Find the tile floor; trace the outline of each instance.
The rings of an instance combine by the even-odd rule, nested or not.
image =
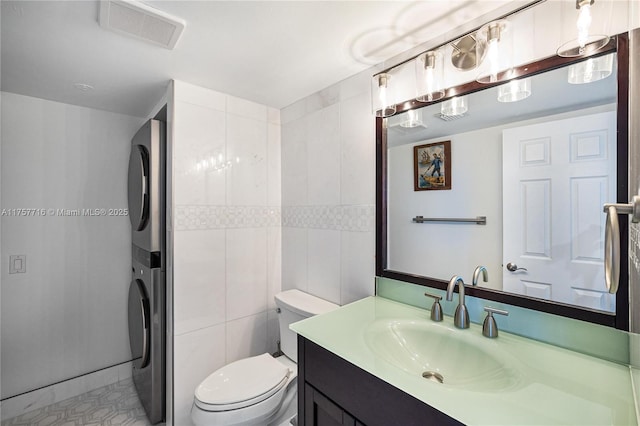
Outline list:
[[[114,426],[118,425],[137,426],[149,426],[144,410],[140,403],[131,379],[127,379],[39,409],[2,421],[1,426]]]

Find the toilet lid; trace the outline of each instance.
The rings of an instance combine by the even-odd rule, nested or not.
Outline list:
[[[195,393],[196,403],[204,409],[218,411],[242,408],[262,401],[274,394],[286,384],[291,372],[285,365],[275,360],[270,354],[266,353],[258,356],[238,360],[219,369],[207,377],[197,388]]]

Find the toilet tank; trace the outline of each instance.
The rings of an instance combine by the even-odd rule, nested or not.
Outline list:
[[[279,310],[278,320],[279,320],[280,331],[281,349],[287,357],[297,363],[297,334],[293,331],[289,329],[289,325],[296,322],[315,315],[331,311],[340,306],[296,289],[292,289],[279,293],[275,295],[275,302]]]

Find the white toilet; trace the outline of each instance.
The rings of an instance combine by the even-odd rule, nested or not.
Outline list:
[[[217,370],[210,375],[197,387],[191,412],[192,421],[198,426],[276,426],[287,425],[296,414],[297,406],[297,334],[289,329],[289,325],[308,317],[336,309],[337,305],[295,289],[282,292],[274,296],[279,314],[281,349],[284,354],[274,358],[268,353],[235,361]]]

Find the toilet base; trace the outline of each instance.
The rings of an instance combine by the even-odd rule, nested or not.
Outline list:
[[[297,414],[297,379],[295,379],[287,385],[289,387],[282,404],[279,410],[269,422],[266,426],[291,426],[291,421]]]

